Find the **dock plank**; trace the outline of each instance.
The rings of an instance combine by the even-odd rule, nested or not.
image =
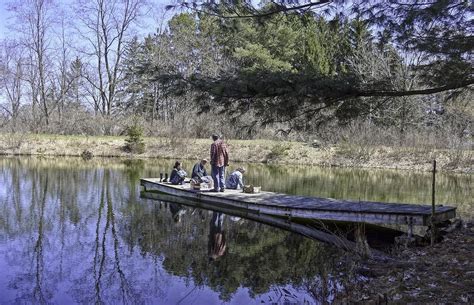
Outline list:
[[[240,190],[227,190],[221,194],[204,190],[200,191],[191,190],[189,184],[179,185],[172,185],[168,183],[163,183],[154,178],[143,178],[140,183],[148,190],[154,190],[173,195],[210,203],[248,209],[260,213],[282,216],[329,220],[375,223],[427,225],[431,216],[431,205],[426,205],[399,203],[388,203],[365,201],[343,200],[328,198],[301,196],[270,192],[264,192],[250,194],[244,193]],[[455,217],[455,207],[445,206],[436,206],[435,211],[437,221],[447,220]]]

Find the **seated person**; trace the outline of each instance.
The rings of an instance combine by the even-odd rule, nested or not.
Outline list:
[[[205,166],[207,163],[207,159],[202,159],[202,160],[194,165],[191,178],[195,179],[199,181],[200,181],[201,178],[208,175],[206,171]]]
[[[170,176],[170,178],[169,180],[171,184],[176,184],[174,185],[183,184],[184,180],[187,175],[186,171],[184,171],[181,167],[181,163],[178,161],[176,161]]]
[[[229,189],[243,189],[244,184],[243,183],[243,173],[245,173],[245,169],[241,167],[239,168],[238,168],[233,172],[231,174],[227,179],[226,183],[226,187]]]
[[[208,162],[207,159],[202,159],[202,160],[194,165],[191,178],[195,180],[198,184],[205,183],[207,184],[207,188],[213,188],[213,181],[212,177],[208,175],[205,166]]]

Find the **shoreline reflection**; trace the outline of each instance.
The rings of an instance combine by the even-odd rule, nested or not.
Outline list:
[[[32,303],[39,304],[129,303],[172,304],[190,302],[196,299],[211,305],[236,300],[250,304],[285,300],[295,303],[317,304],[337,300],[343,293],[346,282],[353,281],[343,263],[347,255],[339,249],[293,233],[290,229],[298,228],[304,236],[325,237],[307,226],[274,219],[251,219],[223,211],[212,211],[182,205],[177,208],[168,203],[140,198],[139,178],[158,176],[169,164],[169,160],[140,162],[109,159],[86,162],[78,158],[0,158],[0,267],[2,274],[0,281],[0,304]],[[388,182],[380,187],[380,197],[394,184],[401,183],[392,193],[409,199],[414,189],[422,187],[418,173],[403,181],[403,174],[365,173],[354,171],[352,175],[344,176],[350,171],[326,169],[285,169],[285,179],[278,180],[278,169],[257,165],[247,165],[249,182],[259,185],[261,180],[282,192],[317,192],[322,188],[335,192],[334,184],[345,194],[352,191],[347,182],[355,181],[355,185],[366,184],[376,193],[378,183]],[[472,190],[472,177],[439,176],[439,194],[442,199],[460,202],[465,215],[473,215],[474,207],[470,206]],[[256,221],[274,221],[277,225],[273,227]]]

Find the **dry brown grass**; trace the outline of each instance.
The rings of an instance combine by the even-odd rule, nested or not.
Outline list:
[[[433,158],[437,160],[441,171],[474,172],[474,151],[469,149],[438,149],[431,147],[410,147],[402,146],[398,147],[378,145],[360,145],[352,143],[344,143],[337,145],[328,145],[316,148],[304,142],[269,140],[240,140],[228,139],[231,162],[268,162],[286,164],[302,164],[326,166],[382,168],[412,169],[426,171],[430,170]],[[11,155],[76,156],[80,156],[83,151],[89,151],[96,157],[158,158],[183,159],[192,159],[197,160],[208,156],[211,139],[197,139],[181,138],[174,136],[168,137],[145,137],[145,153],[137,155],[125,152],[122,148],[125,144],[125,137],[117,136],[75,136],[20,134],[0,134],[0,154]]]

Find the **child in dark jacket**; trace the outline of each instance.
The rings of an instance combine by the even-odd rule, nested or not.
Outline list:
[[[183,184],[184,180],[187,175],[186,171],[184,171],[181,167],[181,163],[178,161],[176,161],[170,176],[169,182],[170,180],[171,184],[179,185],[177,184]]]

